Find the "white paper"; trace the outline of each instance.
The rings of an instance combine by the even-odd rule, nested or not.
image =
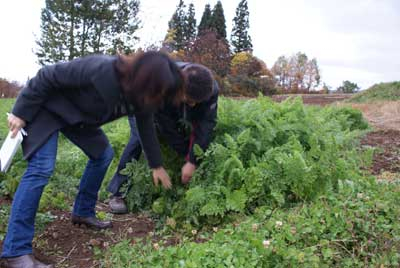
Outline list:
[[[18,131],[18,132],[16,136],[17,137],[11,138],[11,133],[10,131],[2,146],[0,150],[0,171],[2,172],[6,172],[11,164],[12,160],[18,149],[23,139],[23,137],[21,131]]]

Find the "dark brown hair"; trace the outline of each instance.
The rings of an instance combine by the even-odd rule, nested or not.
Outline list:
[[[164,53],[153,51],[138,53],[132,56],[124,56],[120,55],[116,64],[116,68],[119,75],[121,84],[124,94],[128,101],[134,105],[137,110],[155,110],[161,107],[166,102],[177,104],[182,100],[183,94],[184,79],[181,72],[174,62]]]
[[[211,71],[206,67],[202,65],[198,64],[190,64],[184,68],[184,75],[186,78],[185,92],[186,96],[196,102],[201,102],[208,99],[212,94],[213,90],[213,86],[214,80]]]

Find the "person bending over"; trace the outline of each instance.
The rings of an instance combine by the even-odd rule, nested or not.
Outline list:
[[[157,52],[145,52],[132,57],[122,56],[107,56],[93,55],[41,68],[35,77],[31,79],[19,94],[8,120],[9,130],[15,135],[23,127],[28,134],[22,144],[24,157],[29,162],[13,199],[6,237],[3,243],[2,256],[6,261],[6,268],[28,268],[53,267],[39,262],[32,254],[32,244],[35,218],[42,192],[53,172],[56,160],[58,136],[60,132],[86,154],[89,159],[80,181],[79,190],[75,199],[71,219],[72,223],[99,229],[112,228],[111,221],[102,221],[96,218],[95,207],[100,187],[107,169],[113,157],[113,151],[106,136],[99,126],[126,115],[135,116],[137,125],[137,132],[153,173],[154,184],[160,183],[166,188],[171,187],[170,179],[162,164],[160,149],[153,123],[153,112],[169,102],[179,104],[182,100],[184,79],[181,71],[167,55]]]
[[[178,62],[176,63],[182,71],[185,80],[183,103],[179,106],[167,105],[155,113],[155,120],[158,131],[161,137],[180,155],[185,158],[186,161],[181,170],[181,180],[183,184],[187,184],[190,180],[198,164],[198,160],[195,156],[193,150],[194,145],[197,144],[205,151],[211,142],[217,118],[218,86],[210,70],[203,65],[191,63]],[[133,117],[129,117],[129,122],[131,130],[131,135],[128,143],[125,148],[116,171],[107,188],[111,195],[109,204],[111,212],[117,214],[123,214],[128,212],[126,204],[120,191],[121,188],[128,180],[127,176],[120,174],[120,171],[125,168],[126,164],[134,159],[138,160],[142,150],[141,142],[137,127],[137,118]]]

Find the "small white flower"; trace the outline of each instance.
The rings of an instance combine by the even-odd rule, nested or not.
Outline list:
[[[283,226],[283,222],[281,221],[276,221],[276,227],[278,227],[278,228]]]
[[[198,234],[197,233],[197,229],[196,231],[195,229],[190,232],[194,235]]]
[[[271,243],[271,241],[269,240],[265,240],[263,241],[263,245],[265,248],[269,248],[269,247]]]
[[[259,224],[254,223],[252,226],[252,231],[255,232],[257,231],[259,226],[257,225]]]
[[[159,250],[159,248],[160,248],[158,243],[154,243],[153,246],[153,247],[155,250]]]
[[[218,227],[213,227],[213,231],[216,232],[218,232]]]

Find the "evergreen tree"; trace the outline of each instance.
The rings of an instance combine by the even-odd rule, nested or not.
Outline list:
[[[211,29],[211,19],[212,15],[211,11],[210,4],[206,4],[202,16],[200,23],[198,27],[198,35],[201,35]]]
[[[129,53],[133,52],[133,46],[139,41],[139,37],[136,36],[135,33],[140,27],[140,21],[138,17],[140,3],[139,0],[108,0],[108,2],[112,3],[110,11],[106,10],[106,12],[110,12],[110,24],[107,31],[106,30],[104,38],[108,44],[106,48],[108,48],[107,53],[111,54],[120,53]]]
[[[42,9],[41,16],[41,37],[37,42],[39,49],[36,53],[39,60],[39,64],[43,65],[47,63],[51,63],[63,60],[73,59],[76,55],[76,50],[74,44],[74,39],[69,37],[73,36],[74,25],[76,17],[74,10],[73,1],[69,0],[46,0],[46,8]],[[65,15],[69,13],[69,17]]]
[[[36,42],[38,46],[36,53],[40,64],[47,64],[71,59],[93,53],[107,53],[114,54],[117,52],[122,52],[129,53],[138,38],[134,34],[139,27],[140,22],[137,17],[139,10],[139,0],[87,0],[83,1],[61,0],[46,0],[46,6],[42,9],[41,20],[41,36]]]
[[[184,8],[185,8],[184,0],[180,0],[176,10],[175,11],[171,19],[168,24],[169,27],[167,36],[172,34],[174,34],[172,38],[173,42],[170,42],[169,45],[172,49],[177,50],[183,49],[185,47],[186,37],[185,39],[186,23],[186,16]]]
[[[251,38],[248,32],[249,26],[249,13],[248,9],[247,0],[241,0],[236,10],[236,15],[233,20],[234,23],[231,35],[231,41],[234,48],[234,52],[237,53],[245,51],[248,52],[252,52],[252,43]]]
[[[214,31],[219,39],[226,39],[227,34],[226,33],[226,22],[224,14],[224,12],[221,1],[218,1],[216,5],[214,7],[212,13],[210,27],[211,25],[211,30]]]
[[[195,4],[191,3],[188,8],[188,11],[186,16],[185,27],[185,37],[186,43],[193,41],[196,37],[196,27],[195,10],[194,5]]]

